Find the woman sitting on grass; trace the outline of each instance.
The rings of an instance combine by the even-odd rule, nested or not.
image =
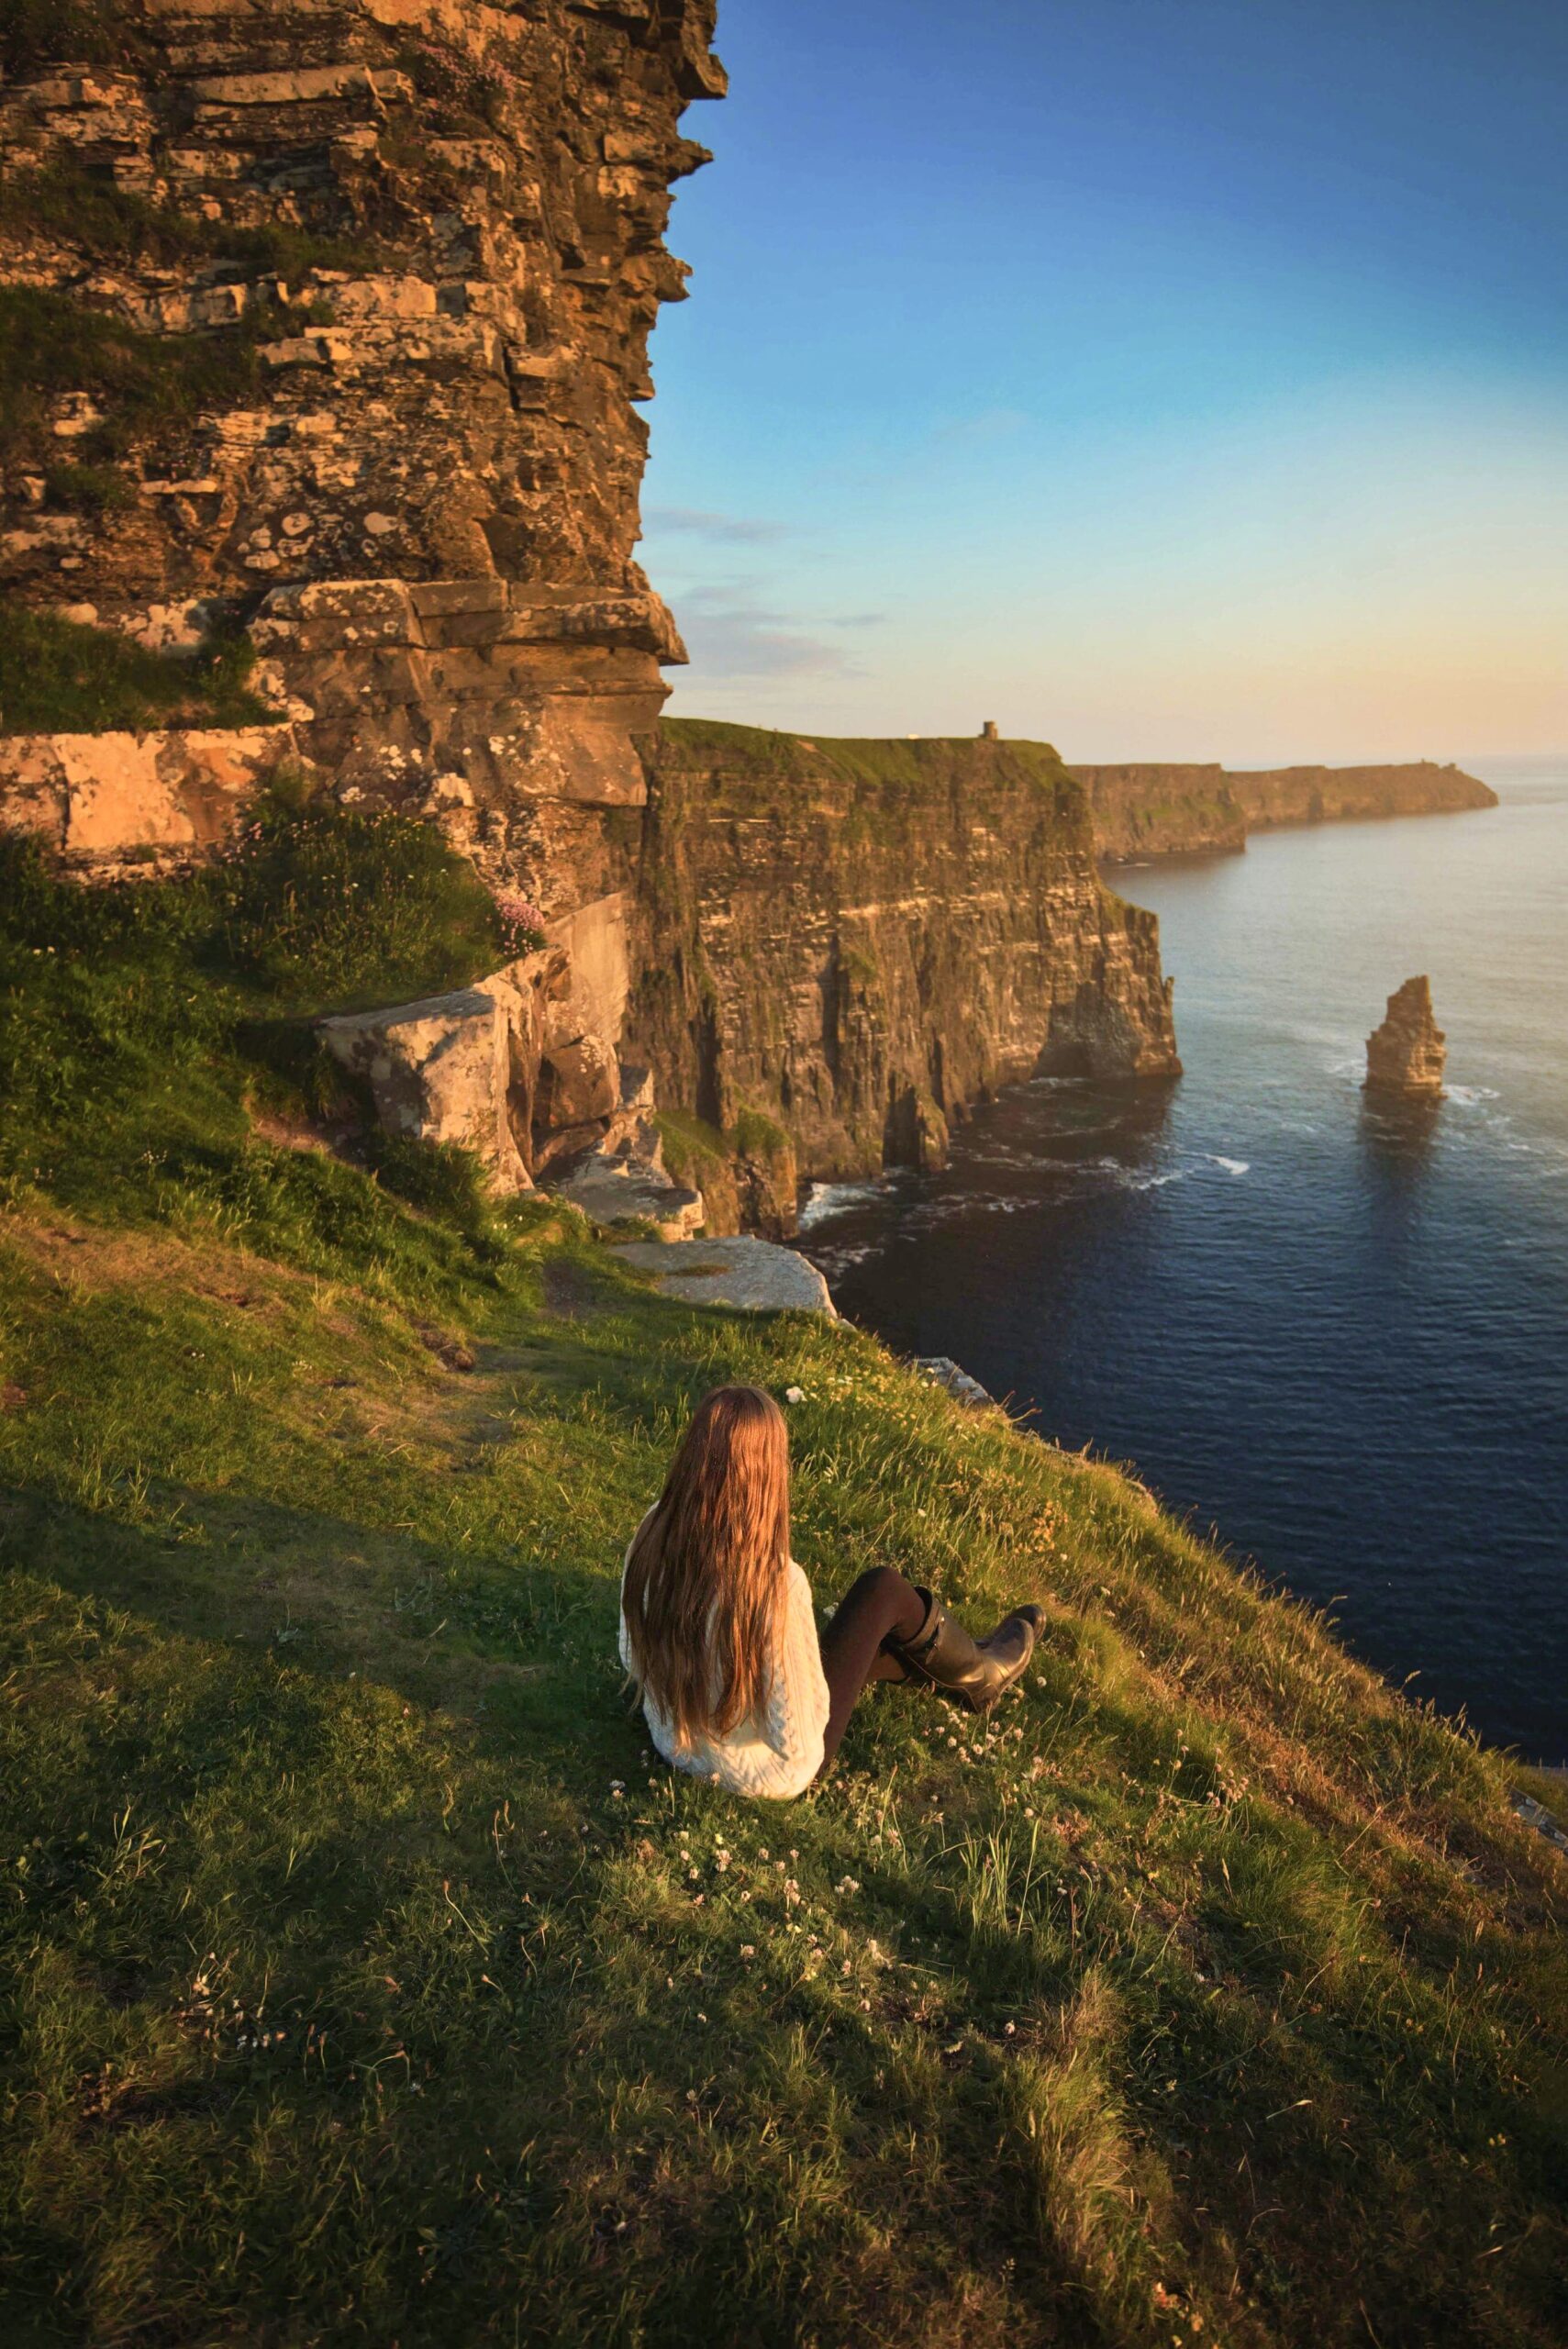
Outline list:
[[[835,1753],[858,1695],[871,1680],[912,1681],[945,1689],[973,1712],[985,1712],[1025,1670],[1044,1619],[1039,1607],[1020,1606],[978,1642],[953,1621],[932,1594],[886,1566],[869,1570],[853,1584],[818,1642],[810,1586],[789,1553],[788,1440],[784,1417],[770,1395],[739,1385],[711,1391],[693,1416],[659,1497],[628,1546],[622,1586],[620,1654],[640,1695],[652,1740],[669,1764],[743,1795],[786,1798],[801,1793]]]

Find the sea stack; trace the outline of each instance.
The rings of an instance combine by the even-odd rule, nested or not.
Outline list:
[[[1368,1038],[1366,1086],[1371,1090],[1431,1097],[1440,1097],[1446,1059],[1446,1036],[1436,1025],[1429,979],[1423,975],[1408,979],[1388,997],[1385,1022]]]

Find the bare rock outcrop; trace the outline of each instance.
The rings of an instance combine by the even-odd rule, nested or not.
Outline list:
[[[150,872],[202,855],[230,837],[259,784],[292,753],[295,746],[291,729],[284,724],[247,728],[16,735],[0,738],[0,825],[38,833],[70,870],[98,881]]]
[[[631,1243],[617,1251],[622,1260],[652,1275],[661,1294],[685,1304],[753,1311],[802,1310],[838,1319],[823,1274],[795,1251],[752,1236],[688,1241],[673,1245],[654,1241]]]
[[[556,1195],[584,1212],[592,1221],[611,1230],[622,1225],[650,1226],[661,1241],[676,1242],[689,1239],[706,1227],[704,1201],[700,1193],[673,1181],[662,1168],[646,1160],[595,1152],[553,1187]]]
[[[1423,975],[1410,978],[1387,998],[1385,1020],[1368,1038],[1366,1086],[1371,1090],[1416,1097],[1436,1097],[1440,1095],[1446,1061],[1446,1038],[1436,1024],[1429,979]]]
[[[512,1191],[532,1187],[508,1115],[517,1001],[510,989],[492,984],[373,1011],[332,1017],[318,1022],[317,1035],[340,1065],[369,1085],[379,1121],[387,1132],[408,1139],[458,1147],[473,1152],[498,1189]]]

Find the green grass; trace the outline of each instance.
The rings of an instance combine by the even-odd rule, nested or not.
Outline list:
[[[188,337],[155,336],[51,289],[16,284],[0,287],[0,455],[8,464],[20,462],[45,447],[49,401],[63,392],[85,392],[104,409],[104,419],[82,443],[88,460],[124,454],[139,434],[191,423],[206,406],[230,406],[255,386],[258,344],[278,323],[270,317],[252,317],[245,327]]]
[[[75,162],[56,161],[36,170],[17,172],[0,184],[0,233],[50,235],[102,261],[143,261],[164,266],[218,260],[289,278],[314,267],[353,270],[375,266],[379,250],[368,240],[322,232],[285,220],[268,220],[250,227],[209,218],[168,204],[156,204],[117,185],[112,179]]]
[[[856,738],[806,737],[722,721],[690,718],[662,718],[658,732],[666,748],[689,760],[714,758],[726,774],[751,779],[786,774],[801,763],[803,751],[815,754],[847,779],[868,786],[929,788],[931,773],[984,754],[1055,789],[1065,780],[1057,751],[1049,744],[1012,740],[980,753],[975,738]]]
[[[106,6],[103,0],[6,0],[0,14],[0,65],[7,78],[21,82],[43,73],[59,61],[105,63],[119,60],[125,37],[125,16]]]
[[[66,462],[47,465],[45,472],[46,503],[49,507],[94,514],[130,510],[137,503],[135,488],[124,474],[108,466]]]
[[[951,1407],[846,1328],[689,1313],[650,1298],[582,1242],[536,1234],[430,1325],[419,1306],[230,1249],[45,1214],[4,1226],[0,1561],[6,1571],[4,2294],[28,2340],[681,2342],[704,2322],[723,2341],[1552,2343],[1564,2321],[1562,1872],[1507,1809],[1502,1765],[1345,1663],[1325,1633],[1146,1508],[1118,1475]],[[1051,1615],[1039,1670],[989,1727],[893,1689],[858,1713],[835,1776],[792,1808],[751,1808],[652,1770],[613,1661],[617,1559],[692,1401],[723,1376],[795,1385],[795,1546],[825,1601],[872,1563],[935,1579],[974,1620],[1027,1589]]]
[[[372,1281],[390,1264],[399,1278],[440,1286],[489,1245],[472,1205],[473,1174],[379,1144],[380,1189],[322,1151],[290,1146],[322,1117],[355,1123],[360,1109],[310,1031],[312,1015],[419,996],[469,982],[504,959],[493,898],[428,826],[312,802],[285,776],[223,862],[176,878],[86,889],[57,877],[35,842],[0,834],[0,1197],[38,1186],[71,1208],[109,1207],[125,1219],[190,1219],[299,1264],[349,1265]],[[417,1222],[386,1209],[384,1190],[406,1195],[419,1182],[446,1220]]]
[[[434,837],[315,809],[277,801],[233,863],[180,884],[77,893],[13,844],[0,883],[4,1187],[0,1242],[0,2315],[31,2343],[627,2343],[1104,2344],[1104,2349],[1555,2349],[1568,2329],[1568,1983],[1562,1859],[1511,1814],[1507,1765],[1346,1659],[1319,1619],[1267,1594],[1114,1471],[952,1405],[844,1324],[689,1311],[658,1299],[548,1202],[495,1209],[461,1159],[387,1151],[379,1174],[255,1132],[256,1086],[309,1093],[301,1008],[473,973],[482,911]],[[1050,1619],[1036,1669],[988,1725],[895,1688],[858,1709],[837,1770],[796,1805],[751,1807],[654,1768],[614,1659],[618,1558],[694,1400],[729,1377],[794,1387],[795,1547],[824,1602],[878,1563],[936,1585],[973,1623],[1029,1595]]]
[[[655,1120],[663,1147],[664,1163],[677,1180],[691,1182],[700,1187],[705,1174],[709,1180],[728,1166],[732,1147],[717,1127],[687,1111],[660,1108]]]
[[[0,608],[0,731],[99,732],[191,726],[244,727],[275,720],[278,712],[248,684],[255,663],[254,649],[242,634],[221,637],[192,659],[151,651],[115,630],[84,625],[55,613],[12,603]],[[72,465],[52,469],[50,481],[61,476],[66,492],[59,502],[89,503],[89,492],[104,505],[118,506],[118,478],[95,467]]]

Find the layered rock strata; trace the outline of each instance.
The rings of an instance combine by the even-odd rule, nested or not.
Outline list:
[[[1097,879],[1086,798],[1048,746],[995,741],[816,741],[727,725],[666,720],[651,740],[639,906],[640,973],[628,1008],[628,1031],[657,1073],[662,1098],[686,1101],[718,1132],[761,1111],[792,1137],[803,1174],[836,1176],[940,1158],[951,1119],[1003,1085],[1036,1074],[1158,1078],[1178,1074],[1168,982],[1161,974],[1155,918],[1114,898]]]
[[[1339,768],[1307,766],[1271,771],[1227,771],[1217,763],[1073,765],[1069,770],[1089,792],[1099,853],[1111,862],[1133,862],[1155,855],[1240,851],[1251,832],[1291,826],[1485,808],[1497,805],[1496,793],[1454,765],[1420,761],[1410,764]]]
[[[1437,1027],[1428,976],[1411,977],[1387,998],[1385,1019],[1367,1040],[1367,1089],[1409,1097],[1435,1097],[1441,1095],[1446,1061],[1446,1037]]]
[[[683,297],[685,269],[663,249],[671,182],[707,159],[675,126],[686,101],[724,88],[707,45],[713,0],[538,0],[535,6],[455,7],[441,0],[128,0],[102,41],[112,62],[60,66],[0,95],[6,184],[0,280],[27,293],[42,382],[11,439],[0,518],[0,574],[8,591],[164,645],[194,647],[220,617],[249,621],[303,752],[329,767],[340,790],[418,804],[463,832],[480,862],[554,906],[594,896],[606,873],[605,815],[642,796],[630,736],[662,703],[661,662],[683,657],[672,623],[632,558],[646,430],[632,404],[651,395],[646,341],[661,302]],[[64,304],[90,321],[77,373],[59,349]],[[105,350],[130,387],[104,390]]]
[[[1245,847],[1246,821],[1224,770],[1218,764],[1172,765],[1130,763],[1092,766],[1072,765],[1068,770],[1088,792],[1097,851],[1106,861],[1132,863],[1156,854],[1236,852]]]
[[[708,159],[676,126],[687,101],[723,94],[723,72],[709,51],[714,0],[127,0],[118,9],[63,10],[53,43],[42,11],[28,17],[28,70],[0,88],[0,327],[25,353],[23,395],[5,420],[0,582],[6,595],[179,653],[241,627],[261,656],[255,682],[280,712],[267,737],[34,735],[0,743],[0,823],[29,824],[90,873],[200,851],[224,833],[260,770],[285,756],[313,762],[342,798],[424,814],[498,885],[542,906],[551,951],[519,982],[538,998],[510,1027],[510,1132],[484,1152],[512,1180],[605,1134],[622,1103],[616,1044],[629,980],[624,912],[645,780],[633,743],[665,697],[660,664],[684,658],[672,621],[635,562],[649,330],[687,274],[663,246],[672,183]],[[419,1021],[395,1050],[377,1045],[408,1119]]]

